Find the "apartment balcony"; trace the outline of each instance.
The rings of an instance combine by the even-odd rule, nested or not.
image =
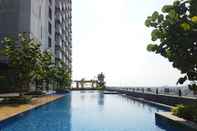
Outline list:
[[[62,18],[65,22],[66,18],[66,15],[64,14],[63,13]]]
[[[55,44],[57,46],[55,47],[62,48],[62,46],[63,44],[61,39],[59,38],[55,40]]]
[[[62,59],[62,57],[61,52],[57,52],[56,51],[55,56],[57,59]]]
[[[57,13],[56,12],[55,17],[56,22],[61,23],[62,23],[63,20],[61,14]]]
[[[61,25],[57,25],[56,27],[55,25],[55,31],[57,34],[62,35],[62,30],[60,26]]]
[[[63,6],[63,10],[66,10],[66,3],[64,3]]]
[[[62,3],[61,2],[57,2],[59,3],[56,3],[55,8],[60,11],[64,10],[63,9]]]

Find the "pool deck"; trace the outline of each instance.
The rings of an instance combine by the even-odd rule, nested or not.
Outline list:
[[[59,99],[65,96],[63,95],[52,95],[48,96],[45,96],[37,98],[34,98],[31,103],[27,104],[9,105],[0,105],[0,122],[1,122],[8,119],[18,115],[20,114],[28,111],[41,106],[54,101]]]

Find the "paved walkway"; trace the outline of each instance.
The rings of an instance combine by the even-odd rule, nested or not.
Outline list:
[[[1,92],[0,97],[4,97],[15,96],[19,96],[19,93],[4,93],[2,94]]]
[[[34,98],[30,104],[26,104],[14,105],[0,105],[0,122],[7,119],[17,115],[19,114],[27,111],[40,106],[48,103],[54,101],[63,97],[63,95],[58,95],[60,96],[45,96],[38,98]]]

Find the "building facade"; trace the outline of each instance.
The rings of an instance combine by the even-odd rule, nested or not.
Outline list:
[[[72,59],[72,30],[71,18],[72,20],[71,11],[72,13],[71,4],[71,0],[0,0],[0,39],[6,36],[16,36],[20,33],[28,33],[29,37],[38,40],[41,44],[41,50],[50,50],[54,56],[56,65],[59,66],[60,61],[62,61],[65,68],[69,71],[71,71]]]
[[[72,29],[71,31],[72,24],[71,20],[72,18],[71,14],[72,10],[71,4],[71,0],[56,0],[55,7],[55,61],[56,65],[59,65],[61,61],[63,62],[68,71],[71,71],[72,55]]]

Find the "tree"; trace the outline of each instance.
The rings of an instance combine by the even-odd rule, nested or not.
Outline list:
[[[55,65],[52,61],[53,57],[51,53],[48,51],[44,51],[41,56],[40,59],[41,57],[41,62],[42,70],[39,72],[41,77],[40,77],[36,80],[41,81],[41,83],[45,82],[46,84],[46,89],[49,90],[49,85],[50,81],[53,81],[55,73],[54,71],[54,67]]]
[[[28,91],[30,88],[30,82],[36,81],[34,82],[38,83],[35,85],[42,84],[44,83],[42,82],[46,82],[46,88],[49,89],[49,83],[54,80],[58,82],[60,86],[61,87],[70,86],[71,84],[71,79],[70,72],[65,69],[63,65],[61,67],[55,66],[56,65],[52,62],[53,58],[52,54],[48,51],[41,51],[40,46],[40,45],[36,40],[32,39],[30,39],[27,35],[23,34],[20,34],[17,39],[14,39],[6,37],[4,39],[1,43],[2,44],[2,48],[0,50],[0,55],[6,57],[8,60],[8,65],[11,70],[12,70],[13,74],[15,77],[15,87],[21,91],[21,96],[23,93],[23,91]]]
[[[60,62],[60,65],[62,66],[56,66],[52,61],[53,57],[51,53],[48,51],[44,51],[41,56],[41,62],[42,60],[41,66],[42,64],[42,70],[40,71],[39,72],[41,77],[38,77],[38,81],[42,81],[40,83],[46,82],[46,86],[47,90],[49,89],[49,85],[50,81],[56,81],[58,85],[57,84],[57,88],[59,88],[70,87],[71,83],[71,81],[70,72],[65,69],[64,66],[63,62]]]
[[[57,88],[61,88],[70,87],[71,85],[72,79],[71,81],[70,71],[66,70],[63,65],[63,62],[60,62],[61,66],[55,66],[52,68],[53,78],[57,83],[57,85],[58,83]]]
[[[41,61],[40,59],[41,55],[40,44],[36,41],[33,39],[29,39],[28,36],[20,34],[18,38],[19,39],[14,39],[6,37],[1,43],[3,46],[1,49],[1,54],[8,58],[9,61],[8,66],[13,70],[15,77],[15,83],[16,88],[20,88],[21,89],[21,93],[24,91],[29,89],[30,87],[30,83],[34,78],[39,76],[41,74],[37,73],[42,70],[41,65]]]
[[[98,83],[98,84],[100,88],[104,88],[105,86],[105,80],[104,82],[105,77],[103,73],[101,73],[97,75]]]
[[[151,34],[152,40],[155,43],[147,45],[147,50],[161,55],[166,58],[171,62],[172,62],[173,67],[176,68],[182,72],[180,73],[185,75],[184,76],[178,79],[177,84],[182,84],[187,80],[192,81],[196,81],[197,79],[197,1],[195,0],[177,0],[171,5],[167,5],[163,6],[161,14],[156,11],[150,16],[146,19],[145,24],[148,27],[152,27],[153,29]]]

